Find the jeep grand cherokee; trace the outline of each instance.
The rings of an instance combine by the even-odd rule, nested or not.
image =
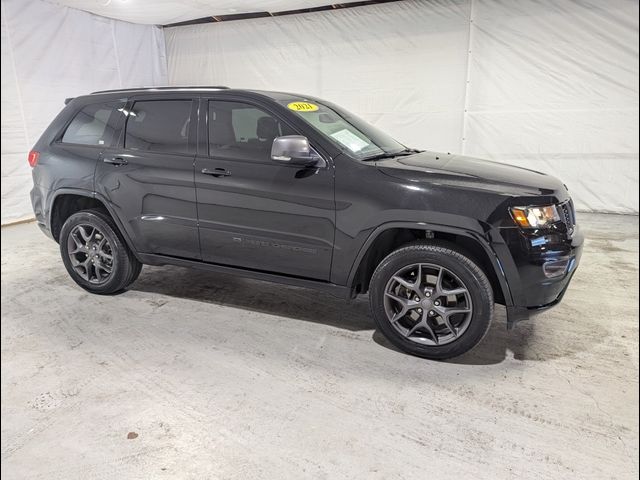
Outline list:
[[[143,264],[190,266],[294,285],[324,289],[348,298],[368,292],[372,315],[380,331],[399,349],[426,358],[443,359],[464,353],[480,342],[490,327],[495,302],[506,305],[509,326],[560,301],[579,262],[583,240],[567,189],[558,179],[542,173],[468,157],[410,149],[333,103],[306,95],[209,87],[147,88],[97,92],[70,100],[28,154],[34,182],[31,198],[39,227],[59,243],[62,259],[71,278],[84,289],[100,295],[120,292],[137,279]]]

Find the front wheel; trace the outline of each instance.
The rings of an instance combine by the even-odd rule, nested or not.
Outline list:
[[[123,290],[137,278],[141,270],[142,265],[129,249],[113,221],[103,210],[92,209],[78,212],[70,216],[65,222],[61,230],[59,240],[62,259],[69,274],[76,283],[89,292],[99,294],[111,294]]]
[[[391,253],[379,264],[371,280],[370,303],[374,319],[379,329],[390,342],[405,352],[425,358],[441,360],[458,356],[470,350],[480,342],[488,331],[493,314],[494,303],[491,285],[481,268],[454,247],[419,242],[403,247]]]

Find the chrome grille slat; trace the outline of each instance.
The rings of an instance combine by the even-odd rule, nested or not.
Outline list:
[[[575,211],[573,202],[571,199],[558,205],[560,211],[562,216],[562,220],[566,227],[569,234],[572,234],[575,228],[576,221],[575,220]]]

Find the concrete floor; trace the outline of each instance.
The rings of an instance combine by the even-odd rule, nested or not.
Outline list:
[[[319,292],[176,268],[144,268],[139,280],[124,294],[111,297],[91,296],[71,282],[60,260],[57,246],[31,224],[2,228],[2,479],[61,479],[124,478],[260,479],[345,478],[388,479],[412,478],[457,479],[638,478],[638,217],[579,215],[588,238],[582,264],[562,305],[507,333],[503,308],[499,308],[490,334],[477,349],[454,361],[439,364],[395,352],[373,329],[365,297],[349,304]]]

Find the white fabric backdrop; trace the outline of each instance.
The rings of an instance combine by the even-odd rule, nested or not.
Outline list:
[[[63,107],[65,98],[101,89],[146,85],[167,85],[165,49],[163,31],[157,27],[137,25],[96,16],[88,13],[35,0],[2,0],[1,44],[2,48],[1,83],[1,124],[2,223],[33,216],[29,198],[32,182],[27,160],[27,152],[53,118]]]
[[[413,146],[480,156],[555,174],[567,183],[580,210],[638,213],[638,2],[634,0],[580,0],[559,2],[552,0],[436,0],[403,2],[316,13],[165,29],[170,84],[220,84],[243,88],[275,89],[313,94],[337,102],[391,133],[400,141]]]

